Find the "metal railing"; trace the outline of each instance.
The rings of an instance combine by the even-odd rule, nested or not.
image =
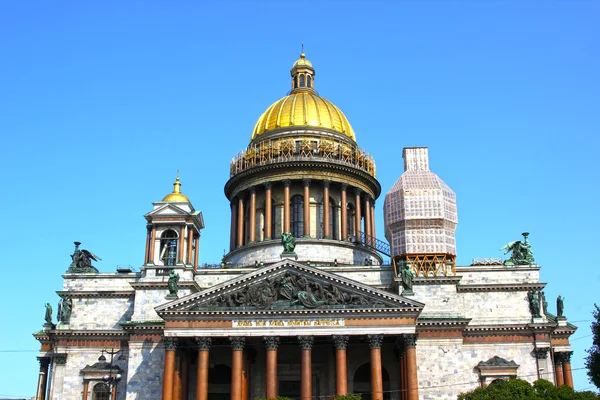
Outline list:
[[[389,244],[372,236],[367,235],[363,232],[359,231],[357,236],[356,236],[354,241],[362,244],[365,246],[377,251],[378,252],[391,258],[391,248]],[[354,231],[349,230],[349,235],[354,238]]]

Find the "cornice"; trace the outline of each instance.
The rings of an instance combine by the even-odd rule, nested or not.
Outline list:
[[[135,295],[135,291],[131,290],[113,291],[115,290],[97,290],[95,291],[57,291],[56,293],[62,298],[66,297],[79,298],[127,298],[131,297]]]
[[[546,283],[518,283],[514,284],[475,284],[457,285],[457,293],[470,292],[489,292],[512,291],[522,291],[539,290],[543,289],[546,285]]]
[[[110,337],[127,337],[128,333],[123,330],[99,330],[95,329],[77,330],[54,330],[52,333],[56,339],[75,339],[79,338],[84,337],[88,338],[93,336],[105,338]]]
[[[498,334],[525,333],[529,333],[552,332],[555,328],[557,324],[549,323],[543,323],[539,324],[502,324],[486,325],[466,326],[464,333],[466,335],[475,335]]]
[[[472,319],[458,316],[456,317],[425,317],[421,316],[417,319],[416,324],[417,330],[446,329],[450,328],[453,329],[459,328],[463,329],[469,324]]]
[[[413,281],[413,285],[422,285],[443,284],[452,284],[457,285],[462,278],[462,276],[433,276],[429,277],[416,277]],[[399,282],[401,281],[401,278],[396,277],[395,280]]]
[[[154,282],[134,282],[130,285],[135,289],[141,289],[160,288],[164,288],[168,287],[168,281],[156,281]],[[201,289],[199,285],[194,281],[180,281],[178,285],[179,288],[185,287],[188,288],[194,288],[200,291]]]
[[[152,320],[150,321],[130,321],[124,322],[120,324],[125,331],[161,331],[164,329],[165,321],[163,320]]]
[[[475,272],[503,271],[515,272],[518,271],[539,271],[541,266],[535,265],[523,265],[515,266],[493,265],[489,265],[487,266],[456,266],[456,271],[464,273]]]
[[[162,311],[159,313],[169,320],[184,320],[194,316],[201,316],[208,319],[230,319],[234,316],[239,317],[263,317],[267,318],[275,316],[298,317],[306,317],[317,318],[322,315],[339,315],[340,317],[353,318],[359,317],[370,318],[384,318],[397,317],[416,318],[420,312],[412,308],[350,309],[338,308],[340,309],[308,309],[286,310],[234,310],[196,311]]]

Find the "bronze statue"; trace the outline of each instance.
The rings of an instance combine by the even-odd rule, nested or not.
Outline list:
[[[45,310],[45,322],[46,320],[45,326],[51,326],[53,325],[52,320],[52,306],[49,304],[51,303],[46,303]]]
[[[535,290],[531,290],[533,291],[528,292],[528,297],[530,305],[530,310],[534,318],[537,317],[541,317],[540,310],[540,299],[539,292]]]
[[[296,238],[289,232],[285,232],[281,234],[282,242],[282,244],[284,248],[284,253],[293,253],[296,245]]]
[[[172,297],[176,298],[177,297],[178,289],[178,284],[180,276],[172,269],[171,269],[169,273],[168,286],[169,293],[166,297]]]
[[[63,298],[59,303],[57,316],[57,320],[62,323],[68,324],[70,320],[72,309],[72,299],[67,297],[68,298]]]
[[[519,241],[514,241],[507,244],[500,249],[505,251],[504,254],[512,252],[510,258],[504,261],[504,265],[508,266],[521,265],[528,265],[535,264],[535,260],[533,256],[533,251],[531,250],[531,246],[528,241],[529,232],[525,232],[521,234],[525,237],[523,242]]]
[[[561,297],[560,294],[557,298],[557,317],[563,317],[564,309],[564,297]]]
[[[416,278],[416,274],[408,264],[404,264],[403,268],[401,271],[401,277],[403,290],[402,293],[411,294],[413,293],[412,288],[413,290],[413,279]]]
[[[92,265],[91,260],[98,261],[102,259],[89,251],[84,249],[82,250],[78,249],[81,242],[74,242],[75,246],[74,252],[71,256],[72,262],[67,272],[68,273],[98,273],[99,271]]]

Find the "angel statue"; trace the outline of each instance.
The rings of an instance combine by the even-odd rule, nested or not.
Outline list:
[[[282,244],[284,248],[284,253],[293,253],[296,245],[296,238],[289,232],[285,232],[281,234],[282,242]]]
[[[75,246],[74,252],[71,256],[72,262],[68,269],[67,273],[98,273],[99,271],[91,264],[91,260],[98,261],[102,259],[89,251],[84,249],[80,250],[79,248],[80,242],[74,242]]]
[[[528,241],[529,232],[522,233],[525,241],[514,241],[507,244],[500,249],[501,251],[505,251],[504,254],[512,252],[510,258],[504,261],[504,265],[508,266],[521,265],[528,265],[535,264],[535,260],[533,256],[533,251],[531,250],[531,246]]]

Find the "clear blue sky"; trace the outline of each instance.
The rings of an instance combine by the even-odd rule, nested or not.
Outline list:
[[[417,1],[356,2],[352,1],[293,2],[201,1],[3,2],[0,6],[0,113],[3,228],[0,232],[0,266],[5,273],[0,341],[0,396],[34,396],[38,369],[35,350],[39,347],[30,334],[42,328],[45,302],[56,304],[75,239],[104,259],[96,265],[102,271],[114,271],[117,265],[141,266],[145,237],[145,213],[171,189],[177,168],[181,171],[182,190],[204,214],[206,226],[201,243],[201,262],[218,262],[229,242],[229,205],[223,193],[231,158],[248,144],[253,126],[263,110],[289,90],[289,70],[299,54],[301,42],[316,69],[316,89],[343,110],[354,127],[359,145],[374,156],[384,194],[402,173],[401,148],[408,146],[429,146],[431,168],[456,191],[459,210],[457,245],[459,264],[468,265],[473,257],[499,257],[499,248],[528,230],[553,312],[557,294],[565,295],[565,314],[580,327],[572,339],[576,389],[589,388],[582,361],[591,342],[589,325],[600,279],[596,258],[599,247],[598,137],[600,125],[599,1]],[[383,238],[382,197],[377,203],[378,236]]]

